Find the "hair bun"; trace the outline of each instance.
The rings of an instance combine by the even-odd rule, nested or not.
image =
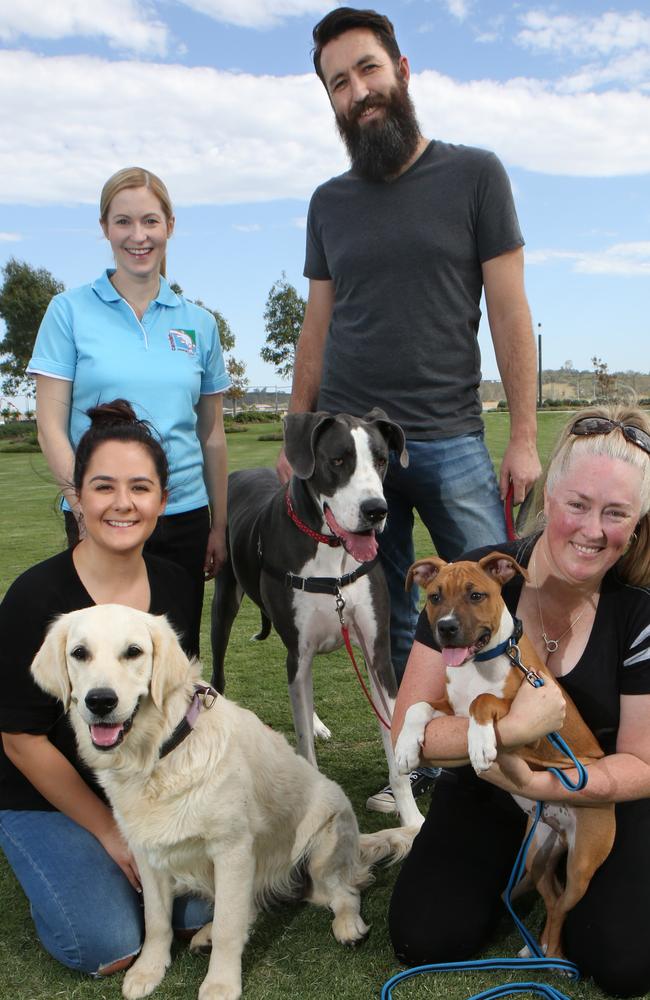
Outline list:
[[[129,402],[124,399],[115,399],[115,400],[92,407],[86,411],[92,426],[96,427],[101,426],[113,426],[123,424],[137,424],[141,423]]]

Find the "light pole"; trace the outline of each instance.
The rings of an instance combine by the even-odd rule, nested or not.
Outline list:
[[[538,336],[538,408],[542,409],[542,333],[541,335],[542,324],[538,322],[537,326],[539,331]]]

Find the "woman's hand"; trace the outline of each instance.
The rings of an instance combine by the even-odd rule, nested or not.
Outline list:
[[[204,576],[206,580],[212,579],[216,575],[226,559],[227,554],[225,534],[225,529],[212,528],[209,533],[204,564]]]
[[[502,749],[509,751],[534,742],[554,731],[561,729],[566,715],[566,704],[563,693],[559,685],[545,678],[543,686],[536,688],[524,680],[521,684],[508,713],[497,725],[498,740]]]
[[[135,860],[126,843],[114,819],[113,818],[104,832],[98,838],[103,847],[123,872],[133,887],[138,892],[142,891],[139,874]]]

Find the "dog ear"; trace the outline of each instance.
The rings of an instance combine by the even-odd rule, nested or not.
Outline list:
[[[496,551],[489,554],[478,561],[478,565],[490,576],[497,580],[502,586],[507,582],[514,577],[517,572],[521,574],[527,581],[528,575],[525,569],[519,565],[515,559],[508,555]]]
[[[304,480],[309,479],[313,474],[315,466],[315,446],[317,434],[326,426],[335,420],[334,416],[324,411],[287,414],[283,421],[284,429],[284,444],[286,457],[297,477]]]
[[[150,686],[151,697],[156,707],[162,712],[168,693],[183,683],[188,674],[189,661],[181,646],[176,634],[164,615],[159,616],[148,615],[148,626],[153,644],[152,665],[152,672]]]
[[[382,434],[387,442],[390,449],[398,452],[400,464],[404,469],[409,465],[409,459],[404,432],[400,426],[389,419],[386,413],[380,407],[375,407],[362,418],[365,422],[375,424]]]
[[[66,614],[59,617],[49,628],[44,641],[31,664],[31,672],[35,681],[42,690],[60,700],[67,712],[70,704],[71,689],[66,660],[66,645],[69,627],[70,614]]]
[[[419,560],[412,564],[408,571],[405,584],[405,588],[407,591],[411,589],[414,583],[420,586],[426,586],[439,572],[447,564],[443,559],[434,556]]]

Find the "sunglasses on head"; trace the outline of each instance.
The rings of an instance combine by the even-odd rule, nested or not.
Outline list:
[[[650,455],[650,435],[633,425],[623,423],[602,417],[585,417],[577,420],[572,427],[570,433],[577,436],[607,435],[616,428],[620,429],[627,441],[635,445]]]

